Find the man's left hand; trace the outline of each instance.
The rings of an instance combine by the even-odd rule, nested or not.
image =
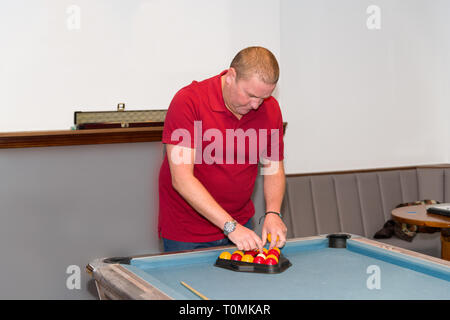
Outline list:
[[[280,217],[275,214],[267,214],[265,217],[264,224],[262,230],[262,242],[264,247],[267,240],[267,235],[271,233],[271,240],[269,250],[275,247],[281,248],[285,245],[286,241],[287,228],[283,222]]]

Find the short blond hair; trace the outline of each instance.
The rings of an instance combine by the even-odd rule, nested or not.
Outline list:
[[[249,47],[242,50],[235,56],[231,63],[230,67],[235,69],[237,76],[237,80],[242,79],[248,79],[255,75],[259,76],[259,79],[268,84],[276,84],[279,78],[279,66],[277,61],[272,52],[265,48],[257,46]]]

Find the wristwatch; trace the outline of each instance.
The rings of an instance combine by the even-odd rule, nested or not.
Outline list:
[[[237,221],[233,220],[225,223],[224,228],[224,233],[226,236],[235,230],[237,223]]]

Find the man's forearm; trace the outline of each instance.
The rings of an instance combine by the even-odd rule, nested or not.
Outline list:
[[[173,186],[182,197],[198,212],[215,225],[221,229],[223,229],[225,222],[229,221],[233,219],[217,202],[198,179],[194,176],[186,176],[178,182],[173,182]]]
[[[225,223],[234,219],[214,200],[214,199],[199,180],[194,176],[188,175],[184,175],[182,179],[172,183],[174,187],[187,202],[198,212],[216,226],[223,230]],[[255,232],[239,224],[237,224],[232,232],[227,235],[230,240],[235,243],[238,249],[244,251],[257,249],[262,250],[263,245],[262,241]]]

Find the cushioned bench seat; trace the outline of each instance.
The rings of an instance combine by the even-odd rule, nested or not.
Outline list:
[[[450,202],[450,167],[433,168],[417,167],[413,168],[373,170],[362,172],[298,175],[287,175],[287,186],[283,210],[288,228],[288,238],[301,237],[338,232],[345,232],[362,236],[373,239],[374,234],[381,229],[386,221],[391,219],[391,212],[398,204],[427,199],[432,199],[441,202]],[[393,236],[389,239],[375,239],[379,241],[440,258],[440,232],[430,234],[418,233],[411,243]]]

